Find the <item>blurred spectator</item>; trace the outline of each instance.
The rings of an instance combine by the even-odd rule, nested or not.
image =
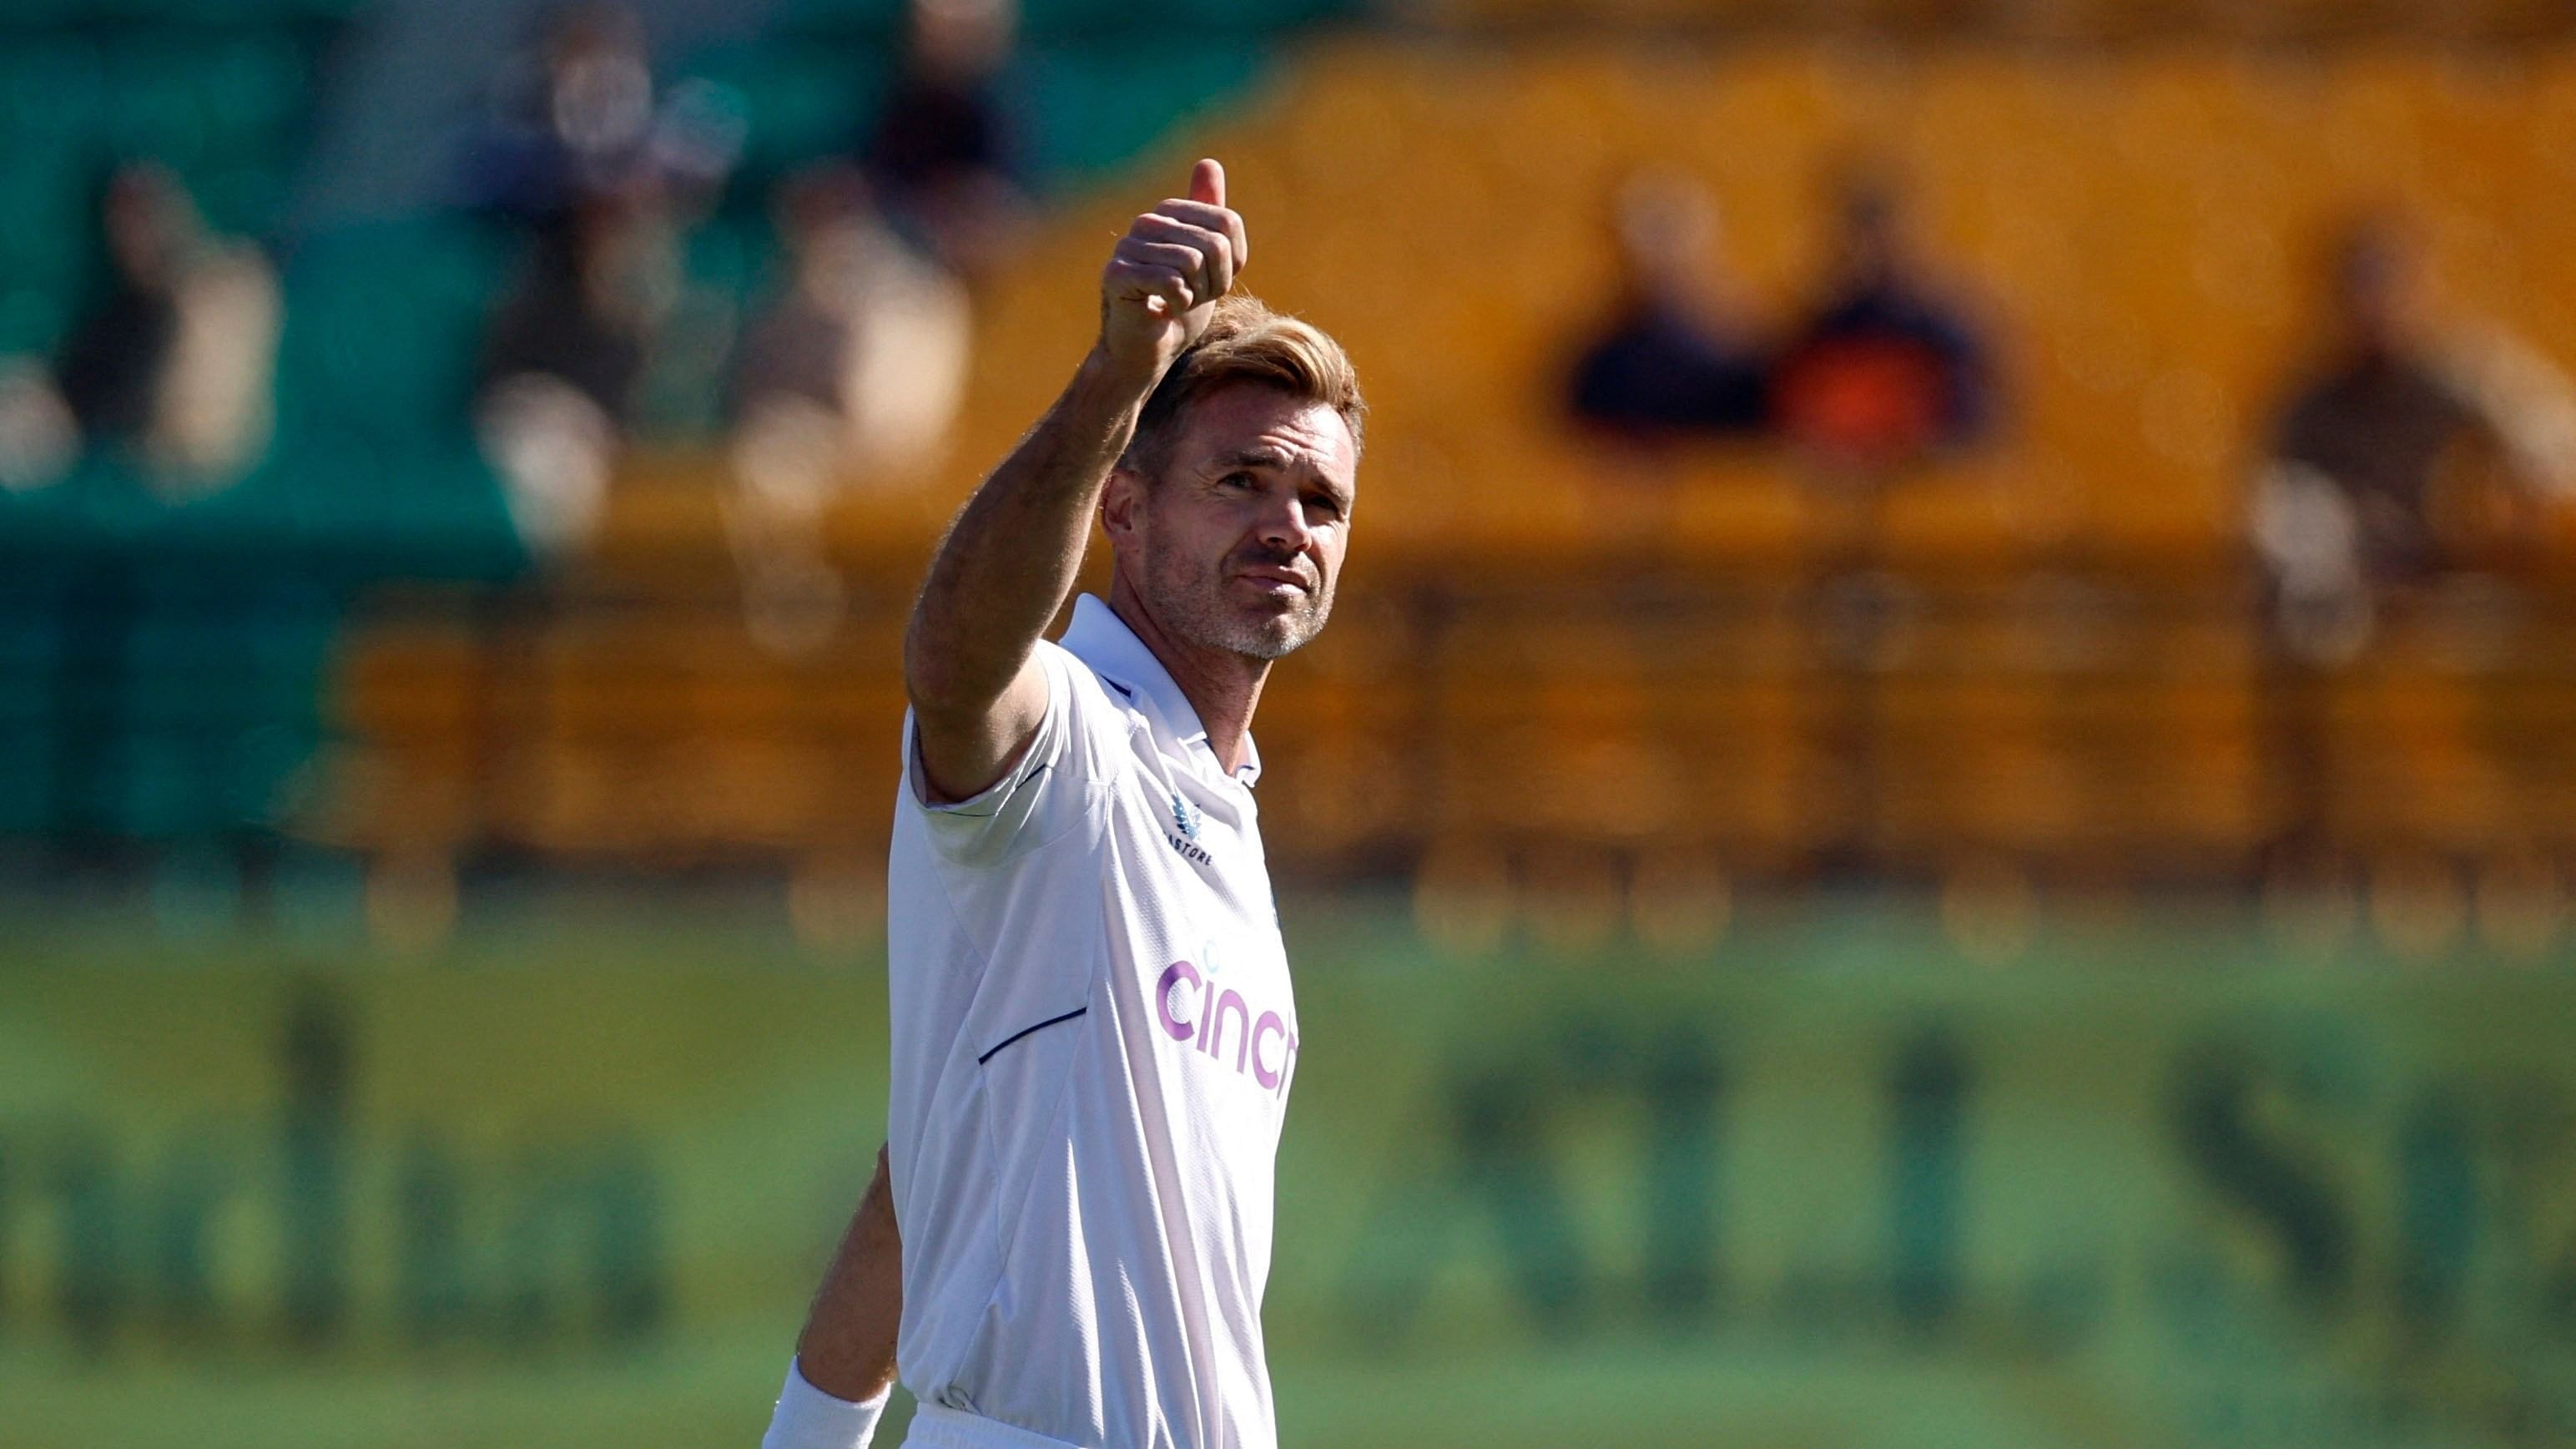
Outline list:
[[[955,279],[915,254],[887,228],[859,177],[837,168],[791,181],[780,189],[776,219],[789,265],[787,284],[746,334],[733,389],[736,413],[745,431],[757,431],[762,417],[785,408],[819,410],[830,417],[838,471],[861,470],[880,479],[912,476],[935,464],[963,387],[968,344],[966,300]]]
[[[788,282],[746,334],[734,381],[731,459],[738,490],[727,519],[744,572],[753,636],[789,654],[821,643],[838,623],[842,590],[825,561],[818,530],[830,500],[846,485],[896,483],[918,477],[938,462],[965,386],[971,316],[963,289],[948,273],[918,257],[885,226],[861,177],[834,167],[790,182],[780,188],[776,221],[789,263]]]
[[[202,493],[234,481],[264,452],[273,422],[273,381],[282,302],[274,271],[255,247],[212,235],[184,184],[165,168],[144,162],[117,166],[101,189],[96,211],[101,243],[97,286],[49,367],[23,360],[0,368],[0,484],[18,488],[41,486],[67,473],[85,446],[130,447],[154,487],[177,496]]]
[[[594,195],[536,237],[515,286],[495,312],[485,344],[480,373],[487,390],[530,373],[552,378],[584,397],[613,426],[626,424],[650,336],[677,285],[674,227],[660,196],[648,187],[618,195]]]
[[[2322,663],[2347,658],[2368,643],[2378,594],[2418,583],[2459,560],[2460,548],[2478,529],[2480,505],[2525,509],[2536,493],[2576,489],[2576,406],[2565,378],[2530,348],[2499,332],[2436,325],[2427,306],[2420,257],[2400,227],[2380,217],[2354,223],[2333,243],[2323,269],[2326,312],[2310,363],[2291,386],[2251,500],[2250,533],[2266,574],[2276,633],[2292,654]]]
[[[494,313],[480,361],[476,423],[486,453],[506,483],[520,536],[541,553],[577,545],[597,522],[619,447],[635,423],[647,378],[667,352],[720,356],[721,348],[678,344],[708,330],[677,325],[694,310],[684,267],[684,236],[711,202],[740,152],[739,120],[699,89],[658,97],[641,22],[621,5],[585,4],[559,10],[497,88],[494,117],[468,148],[470,194],[480,207],[527,230],[530,244],[518,281]],[[712,372],[697,389],[714,392]]]
[[[1928,454],[1976,440],[1995,409],[1993,372],[1988,348],[1960,305],[1946,297],[1913,255],[1898,197],[1883,179],[1862,177],[1845,181],[1839,197],[1834,262],[1820,301],[1793,333],[1774,368],[1773,417],[1787,439],[1829,465],[1874,472],[1918,461]]]
[[[654,78],[643,24],[632,10],[617,4],[581,2],[552,11],[531,44],[514,56],[492,88],[492,112],[468,139],[463,180],[470,206],[537,226],[561,219],[591,196],[621,193],[646,178],[684,196],[710,194],[721,185],[738,157],[743,138],[741,117],[703,82],[687,83],[662,96]]]
[[[478,370],[477,428],[487,455],[508,487],[514,519],[523,538],[541,553],[575,545],[587,537],[601,509],[647,353],[680,288],[676,228],[657,191],[647,185],[620,196],[595,194],[536,237],[517,284],[494,313]]]
[[[1623,441],[1649,441],[1689,434],[1727,435],[1754,432],[1766,422],[1764,360],[1730,318],[1713,283],[1719,217],[1715,201],[1698,181],[1678,174],[1639,174],[1622,183],[1610,222],[1621,268],[1619,310],[1576,364],[1571,380],[1571,410],[1579,420]]]
[[[1015,0],[910,0],[906,54],[896,83],[865,146],[864,167],[891,222],[951,270],[970,278],[985,274],[1010,249],[1019,234],[1025,199],[1016,174],[1021,160],[1019,127],[1001,81],[1013,47],[1018,17]]]

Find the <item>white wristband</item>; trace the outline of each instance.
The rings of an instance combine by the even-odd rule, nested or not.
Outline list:
[[[761,1441],[761,1449],[867,1449],[891,1396],[891,1385],[866,1402],[854,1403],[833,1396],[815,1387],[804,1377],[799,1366],[792,1361],[768,1430]]]

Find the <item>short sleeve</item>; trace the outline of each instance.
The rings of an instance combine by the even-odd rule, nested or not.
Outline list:
[[[904,784],[902,807],[917,814],[942,855],[961,864],[992,863],[1054,836],[1078,820],[1096,770],[1096,752],[1086,747],[1086,733],[1100,707],[1086,687],[1088,670],[1058,645],[1041,641],[1035,653],[1047,691],[1047,703],[1034,735],[1003,777],[973,797],[953,803],[932,803],[927,796],[913,714],[907,711],[903,730]]]

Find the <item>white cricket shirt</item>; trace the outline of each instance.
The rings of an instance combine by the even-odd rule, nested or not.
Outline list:
[[[1031,745],[1002,781],[963,804],[925,805],[911,723],[890,861],[891,1169],[904,1257],[900,1376],[925,1407],[909,1442],[966,1448],[1061,1443],[1093,1449],[1273,1449],[1276,1436],[1259,1313],[1271,1254],[1275,1152],[1300,1040],[1251,789],[1258,759],[1227,775],[1187,699],[1149,650],[1101,600],[1084,595],[1060,644],[1037,645],[1049,703]]]

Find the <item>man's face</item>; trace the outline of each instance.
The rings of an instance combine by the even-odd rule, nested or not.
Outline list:
[[[1186,412],[1153,480],[1121,472],[1108,508],[1113,538],[1130,558],[1135,586],[1160,626],[1191,644],[1266,660],[1281,658],[1315,637],[1329,615],[1355,494],[1356,446],[1348,425],[1335,410],[1259,384],[1236,384],[1201,397]]]

